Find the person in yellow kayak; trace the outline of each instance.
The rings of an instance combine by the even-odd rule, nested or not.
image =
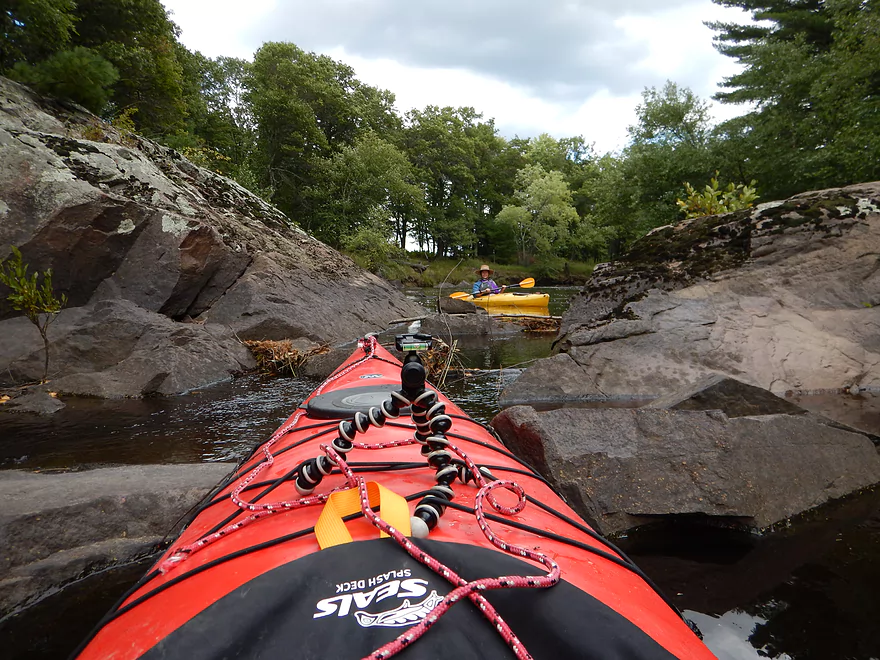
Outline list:
[[[502,292],[506,289],[506,285],[500,287],[490,278],[494,271],[487,265],[483,263],[477,271],[480,275],[480,279],[473,284],[472,293],[473,297],[478,297],[490,294],[497,294]]]

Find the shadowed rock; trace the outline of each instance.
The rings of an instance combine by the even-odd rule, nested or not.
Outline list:
[[[880,458],[869,438],[817,423],[802,416],[781,415],[729,418],[719,411],[702,412],[635,409],[564,409],[539,413],[530,407],[518,406],[502,412],[491,422],[509,448],[534,466],[566,496],[570,504],[602,533],[619,533],[660,516],[695,515],[736,521],[750,528],[762,529],[831,500],[880,482]]]
[[[251,353],[228,328],[175,322],[163,315],[145,310],[126,300],[109,300],[62,312],[50,334],[50,376],[56,377],[51,384],[52,390],[66,394],[98,396],[108,398],[180,393],[227,379],[233,374],[256,367]],[[42,375],[43,345],[36,331],[23,326],[16,342],[8,344],[0,343],[0,368],[17,381],[38,380]],[[0,322],[0,329],[20,323],[20,318]]]
[[[662,397],[642,406],[642,408],[698,411],[719,410],[729,417],[734,417],[779,414],[803,415],[816,422],[846,431],[864,435],[880,447],[880,436],[865,430],[842,423],[818,413],[811,412],[766,390],[717,374],[707,377],[691,386]]]
[[[4,503],[0,516],[0,545],[4,550],[0,564],[0,616],[36,599],[48,591],[85,574],[153,552],[168,534],[173,534],[178,521],[228,474],[233,465],[224,463],[211,464],[119,467],[64,474],[37,474],[18,471],[0,471],[0,498]]]
[[[777,414],[806,414],[805,410],[768,391],[719,374],[714,374],[700,380],[692,386],[661,397],[643,406],[650,409],[689,410],[720,410],[730,417],[734,417]]]

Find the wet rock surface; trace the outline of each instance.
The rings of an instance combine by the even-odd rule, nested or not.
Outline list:
[[[0,408],[0,412],[27,413],[42,415],[50,415],[64,408],[65,404],[57,398],[44,390],[38,389],[26,392],[8,401]]]
[[[880,388],[880,182],[804,194],[785,201],[761,205],[755,209],[691,220],[656,230],[636,243],[623,260],[598,267],[563,319],[557,346],[571,358],[562,377],[570,384],[560,398],[619,397],[657,398],[717,373],[730,376],[781,395],[788,392],[841,391],[855,386],[872,392]],[[504,393],[507,401],[527,401],[539,382],[527,373]]]
[[[204,359],[207,346],[214,340],[219,357],[203,376],[179,365],[171,368],[189,373],[179,378],[179,390],[172,374],[158,390],[148,383],[129,387],[125,381],[138,379],[137,362],[130,360],[107,378],[104,386],[77,384],[70,389],[105,396],[129,396],[133,390],[178,391],[215,381],[219,362],[223,362],[227,378],[239,361],[226,342],[232,331],[242,339],[296,339],[335,342],[380,329],[391,319],[424,311],[383,280],[357,267],[352,261],[309,236],[276,209],[230,180],[194,165],[174,151],[134,135],[122,135],[90,114],[69,110],[38,97],[16,83],[0,77],[0,258],[6,257],[10,244],[19,247],[32,270],[53,269],[55,290],[70,297],[66,317],[50,330],[52,341],[79,341],[64,334],[95,334],[102,304],[128,302],[140,309],[140,319],[151,313],[174,322],[195,319],[206,327],[197,334],[187,325],[172,341],[177,348],[171,362],[186,362],[182,355],[189,351],[193,360]],[[0,335],[10,338],[0,365],[0,384],[13,384],[32,354],[42,347],[37,336],[6,303],[6,287],[0,287]],[[76,371],[72,360],[55,365],[56,377],[95,373],[91,363]],[[128,338],[133,344],[166,325],[153,316],[146,333]],[[121,328],[114,320],[105,331],[116,335]]]
[[[529,406],[517,406],[502,412],[491,422],[509,448],[538,469],[566,497],[575,510],[601,533],[619,533],[663,516],[703,516],[760,530],[829,501],[880,482],[880,458],[872,442],[866,436],[833,428],[796,414],[730,418],[719,411],[685,411],[638,409],[564,409],[538,413]]]
[[[588,385],[592,379],[590,370],[578,364],[568,353],[560,353],[537,361],[527,369],[507,388],[501,393],[500,404],[503,407],[526,404],[553,403],[559,401],[580,401],[599,402],[611,399],[600,393],[587,394]],[[650,397],[641,397],[644,402],[650,401]]]
[[[86,574],[154,552],[187,512],[214,488],[234,467],[226,462],[189,465],[116,467],[74,473],[40,474],[16,471],[0,471],[0,497],[4,503],[0,516],[0,544],[4,549],[0,571],[0,617],[37,599],[48,591]]]

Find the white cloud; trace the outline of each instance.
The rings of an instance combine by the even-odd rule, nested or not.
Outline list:
[[[182,29],[181,42],[190,49],[198,51],[209,57],[225,56],[250,59],[260,44],[251,36],[277,8],[278,0],[247,0],[246,4],[238,0],[162,0],[165,7],[171,11],[171,18]]]
[[[737,63],[713,50],[711,30],[702,24],[707,20],[746,20],[742,12],[717,6],[709,0],[652,1],[620,0],[616,5],[567,2],[558,16],[543,17],[539,37],[525,31],[535,6],[530,2],[515,2],[496,18],[520,33],[501,33],[497,27],[485,24],[485,40],[468,45],[468,54],[462,55],[462,35],[453,43],[448,42],[452,30],[466,25],[467,19],[485,21],[493,17],[485,11],[450,13],[449,7],[432,15],[437,24],[413,24],[426,14],[408,5],[404,16],[372,37],[357,25],[390,16],[394,0],[377,0],[371,3],[337,1],[306,7],[297,0],[250,0],[244,10],[239,0],[164,0],[182,30],[182,43],[209,56],[227,55],[249,58],[265,39],[287,39],[306,49],[316,49],[352,66],[362,81],[394,92],[400,112],[430,104],[442,106],[473,106],[508,136],[528,137],[546,132],[558,137],[582,135],[601,152],[620,148],[625,144],[627,127],[633,123],[642,88],[661,85],[668,79],[690,87],[705,100],[715,93],[722,78],[737,72]],[[570,29],[562,31],[567,40],[558,53],[548,52],[551,25],[559,24],[576,4],[581,24],[591,15],[601,16],[606,33],[584,32],[581,43],[572,42]],[[547,68],[547,82],[537,81],[534,70],[522,72],[497,57],[506,50],[515,53],[519,62],[536,61]],[[740,108],[712,103],[712,113],[719,121],[742,113]],[[466,26],[468,34],[480,33],[480,25]],[[336,25],[331,18],[345,15],[345,25]],[[565,60],[576,50],[578,63]]]

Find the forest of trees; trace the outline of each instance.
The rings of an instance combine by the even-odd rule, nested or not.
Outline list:
[[[188,158],[229,176],[279,207],[294,221],[333,247],[353,249],[371,245],[417,247],[429,256],[475,256],[505,263],[530,263],[549,272],[565,260],[594,260],[613,257],[646,231],[684,217],[675,200],[685,196],[685,183],[701,188],[716,175],[723,183],[756,184],[762,201],[782,198],[801,191],[880,179],[880,8],[869,0],[713,0],[716,4],[748,10],[756,22],[744,24],[713,23],[718,49],[744,65],[743,72],[723,81],[717,99],[725,103],[749,103],[750,113],[712,126],[706,101],[673,82],[645,90],[627,146],[618,153],[597,154],[582,135],[558,140],[548,135],[508,139],[473,108],[430,107],[399,114],[392,92],[363,84],[348,65],[285,43],[265,43],[250,61],[224,57],[210,59],[181,45],[178,30],[159,0],[14,0],[1,12],[0,73],[54,96],[75,101],[108,119],[131,118],[140,133],[182,151]]]

